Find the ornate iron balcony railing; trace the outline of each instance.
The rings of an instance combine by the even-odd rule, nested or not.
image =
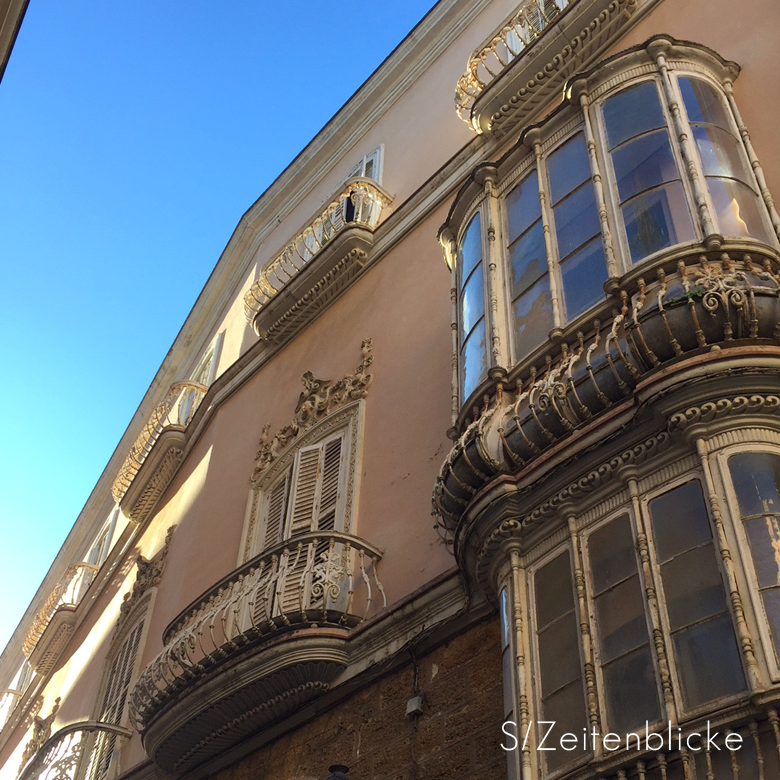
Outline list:
[[[208,389],[206,385],[191,381],[173,383],[163,400],[155,409],[136,440],[121,467],[112,487],[112,494],[117,503],[121,501],[163,430],[170,427],[186,428],[192,419]]]
[[[29,658],[54,615],[61,608],[73,608],[77,607],[100,567],[87,563],[78,563],[68,568],[62,578],[52,591],[36,615],[24,641],[23,648],[25,655]]]
[[[64,727],[47,740],[22,768],[18,780],[76,780],[76,776],[84,776],[85,770],[89,778],[104,777],[117,739],[128,738],[132,734],[129,729],[111,724],[94,721],[85,721]],[[96,762],[101,760],[107,762],[102,772],[97,770]],[[84,761],[88,762],[85,768]]]
[[[373,230],[378,224],[382,209],[393,200],[374,180],[358,177],[347,181],[335,197],[314,217],[297,234],[260,272],[259,278],[254,282],[244,298],[244,309],[247,320],[252,323],[262,308],[342,231],[350,227],[361,227]]]
[[[470,56],[465,73],[458,80],[456,87],[455,101],[458,114],[463,121],[471,124],[470,109],[489,84],[501,75],[547,28],[558,16],[578,0],[525,0],[506,22],[480,47]]]
[[[289,630],[324,627],[352,628],[364,622],[379,598],[384,609],[386,598],[376,570],[382,552],[353,535],[329,531],[303,534],[281,543],[257,556],[214,586],[183,612],[165,632],[163,649],[141,674],[131,697],[130,710],[133,723],[140,730],[171,693],[190,680],[230,658],[251,640]]]

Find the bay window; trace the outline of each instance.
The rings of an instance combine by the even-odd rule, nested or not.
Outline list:
[[[649,279],[665,262],[690,254],[728,249],[723,242],[753,240],[777,250],[780,222],[731,95],[737,67],[696,44],[652,40],[617,56],[570,82],[564,103],[541,122],[526,129],[518,143],[494,163],[480,165],[458,195],[441,234],[449,258],[457,248],[453,270],[457,299],[458,398],[462,409],[493,366],[497,373],[541,356],[548,339],[571,338],[613,314],[607,295],[635,277],[638,264],[648,262]],[[495,301],[498,310],[485,314],[485,300]]]

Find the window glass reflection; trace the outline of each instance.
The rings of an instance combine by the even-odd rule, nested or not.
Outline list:
[[[726,237],[752,236],[767,242],[772,242],[768,226],[762,214],[759,194],[756,189],[744,149],[732,126],[724,100],[710,84],[699,78],[684,77],[678,79],[683,101],[714,208],[714,216],[719,232]]]
[[[484,287],[482,257],[481,219],[479,213],[474,216],[466,230],[459,246],[460,276],[460,293],[459,298],[460,316],[461,370],[461,382],[462,398],[464,399],[472,392],[487,373],[487,354],[485,338],[484,301]]]
[[[621,210],[632,262],[636,262],[660,250],[695,238],[694,229],[655,82],[648,81],[625,90],[610,98],[604,104],[603,113],[611,150],[611,157],[616,179]]]
[[[749,544],[750,552],[757,576],[759,593],[771,636],[776,659],[780,658],[780,456],[764,452],[740,453],[729,458],[728,464]]]
[[[548,171],[553,203],[553,217],[560,267],[566,318],[570,320],[581,314],[604,297],[603,285],[607,277],[606,265],[601,238],[600,223],[589,168],[588,154],[583,134],[578,133],[551,154],[548,161]]]
[[[664,594],[676,656],[678,673],[685,706],[689,709],[745,689],[745,680],[730,614],[727,610],[726,597],[699,480],[691,480],[650,501],[649,507],[660,567]]]

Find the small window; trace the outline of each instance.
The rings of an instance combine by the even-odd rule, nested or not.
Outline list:
[[[360,162],[355,165],[345,180],[357,177],[362,177],[372,179],[381,185],[382,161],[382,151],[383,147],[379,146],[368,154],[363,157]]]
[[[465,232],[459,248],[460,270],[460,292],[459,297],[461,321],[460,326],[461,363],[462,367],[461,385],[464,399],[468,397],[487,373],[487,351],[485,317],[482,251],[481,218],[478,212],[471,221]]]

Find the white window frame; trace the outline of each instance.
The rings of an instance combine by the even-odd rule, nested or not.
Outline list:
[[[380,145],[364,156],[351,170],[349,174],[345,177],[344,181],[358,177],[364,177],[369,178],[381,185],[382,181],[384,149],[384,143]],[[371,176],[367,176],[366,171],[370,163],[372,166]]]
[[[342,435],[341,460],[339,479],[339,495],[334,522],[336,530],[350,534],[354,533],[357,499],[359,495],[360,471],[360,443],[362,438],[363,412],[364,400],[359,400],[346,405],[324,419],[289,444],[269,468],[249,494],[243,535],[238,562],[239,566],[268,548],[265,542],[268,497],[272,489],[288,471],[293,479],[296,475],[300,452],[305,449],[322,444]],[[288,498],[281,541],[289,540],[290,506],[291,502]]]

